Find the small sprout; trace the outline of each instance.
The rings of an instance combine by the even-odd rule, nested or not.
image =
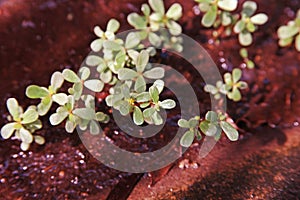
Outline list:
[[[205,13],[203,17],[201,22],[203,26],[208,27],[217,26],[222,24],[224,26],[229,26],[233,21],[233,16],[230,12],[235,10],[236,9],[238,4],[238,0],[197,0],[195,1],[199,3],[199,10]]]
[[[220,99],[221,95],[222,94],[227,95],[228,98],[234,101],[240,101],[242,97],[241,94],[240,90],[245,89],[248,87],[247,83],[243,81],[240,81],[240,80],[242,76],[242,72],[241,70],[237,68],[233,70],[232,74],[228,73],[224,74],[224,80],[225,84],[220,81],[217,82],[216,86],[215,86],[208,84],[204,87],[204,90],[209,93],[213,95],[215,99]]]
[[[26,111],[24,113],[22,107],[20,107],[16,99],[14,98],[9,98],[6,103],[9,112],[11,117],[12,121],[4,125],[1,130],[1,135],[4,139],[8,139],[9,138],[15,133],[15,138],[21,140],[21,146],[20,146],[23,151],[26,151],[29,147],[32,142],[35,141],[34,137],[32,134],[37,130],[42,128],[42,124],[40,120],[38,119],[39,115],[35,106],[32,106],[28,107]],[[41,144],[41,140],[35,143]],[[40,135],[38,138],[42,138]]]
[[[100,51],[102,49],[104,41],[108,40],[113,41],[115,40],[115,34],[118,30],[120,26],[120,24],[117,20],[113,19],[112,19],[108,22],[107,27],[105,32],[98,26],[97,25],[94,29],[94,32],[99,38],[93,41],[90,46],[93,51],[96,52]]]
[[[300,52],[300,8],[297,13],[297,15],[295,19],[287,23],[289,24],[285,25],[284,25],[279,28],[277,32],[279,39],[279,45],[282,47],[290,46],[295,39],[295,44],[296,50]]]
[[[31,85],[27,87],[26,92],[26,96],[32,99],[41,99],[41,102],[37,105],[39,116],[43,116],[47,114],[53,102],[53,101],[59,104],[62,102],[60,101],[65,101],[64,97],[65,95],[61,93],[57,94],[58,89],[63,85],[64,79],[63,75],[59,72],[54,72],[51,78],[51,83],[49,87],[48,88],[42,87],[35,85]]]
[[[265,24],[268,20],[268,16],[266,14],[262,13],[257,14],[253,16],[257,9],[257,5],[255,2],[251,1],[245,1],[243,5],[243,9],[241,13],[241,18],[235,25],[233,31],[238,34],[239,43],[243,46],[247,46],[251,45],[253,41],[252,34],[254,32],[257,30],[257,25],[261,25]]]
[[[71,83],[73,83],[73,87],[69,89],[69,93],[74,96],[75,100],[79,100],[82,94],[83,88],[84,87],[94,92],[100,92],[102,91],[104,87],[104,83],[100,80],[96,79],[88,79],[90,76],[90,69],[86,67],[82,67],[79,72],[79,77],[76,73],[69,69],[65,69],[62,74],[65,80]],[[62,105],[64,104],[59,104]]]
[[[202,137],[201,132],[205,135],[209,137],[213,137],[217,141],[219,140],[221,136],[222,130],[228,138],[228,139],[232,141],[236,141],[237,140],[239,135],[238,132],[230,123],[226,122],[226,116],[221,113],[217,114],[216,112],[212,111],[208,111],[205,116],[205,120],[201,120],[199,116],[194,117],[189,120],[181,119],[178,121],[178,125],[183,128],[187,128],[188,129],[182,137],[180,141],[181,146],[185,147],[189,147],[192,143],[194,139],[195,135],[199,141]]]
[[[254,62],[248,58],[248,52],[246,48],[241,48],[239,54],[240,52],[240,55],[243,59],[248,69],[253,69],[255,66]]]

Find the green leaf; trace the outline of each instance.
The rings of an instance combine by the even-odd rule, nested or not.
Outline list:
[[[158,47],[161,45],[162,41],[160,37],[156,34],[152,32],[150,32],[149,35],[149,41],[153,46]]]
[[[19,132],[20,134],[20,138],[22,141],[23,142],[28,143],[28,144],[32,143],[33,139],[33,137],[31,133],[27,130],[25,128],[21,128]]]
[[[128,15],[127,19],[128,23],[136,29],[139,30],[146,28],[147,24],[146,20],[142,17],[136,13],[132,13]]]
[[[240,89],[244,89],[248,88],[248,84],[246,82],[242,81],[241,80],[238,84],[238,86]]]
[[[80,82],[80,79],[75,72],[69,69],[65,69],[62,74],[63,74],[65,80],[72,83]]]
[[[91,51],[98,52],[102,49],[103,43],[103,39],[97,39],[95,40],[91,43],[90,48],[93,50]]]
[[[50,80],[51,85],[55,91],[60,88],[61,88],[62,85],[64,81],[64,78],[61,72],[54,72],[52,76],[51,77],[51,82]]]
[[[96,35],[100,38],[102,38],[104,34],[104,33],[100,27],[99,26],[95,26],[94,29],[94,31],[95,35]]]
[[[20,113],[19,105],[16,99],[14,98],[9,98],[6,102],[7,108],[9,112],[13,118],[15,120],[19,119]]]
[[[172,109],[177,106],[176,105],[176,104],[174,100],[168,99],[166,100],[165,100],[161,102],[159,102],[159,106],[163,108],[164,109]]]
[[[141,10],[145,16],[149,16],[150,14],[150,6],[149,8],[148,4],[144,4],[141,6]]]
[[[52,101],[50,97],[49,98],[47,97],[44,99],[48,99],[46,98],[50,99],[50,102],[48,103],[43,103],[43,100],[40,104],[39,103],[37,107],[38,109],[38,114],[41,116],[43,116],[47,114],[51,107],[52,103]]]
[[[169,9],[166,14],[166,16],[167,18],[175,20],[175,21],[179,19],[182,15],[182,8],[180,4],[176,3],[174,3]]]
[[[102,91],[104,87],[104,83],[102,81],[95,79],[91,79],[93,80],[88,80],[84,82],[84,86],[90,90],[94,92],[100,92]]]
[[[148,92],[141,92],[143,93],[138,94],[136,98],[136,100],[138,103],[147,102],[151,100],[151,98]]]
[[[109,83],[112,79],[112,71],[108,70],[106,71],[101,73],[100,75],[100,79],[105,83]]]
[[[283,47],[291,45],[292,41],[293,43],[293,37],[289,37],[291,38],[281,39],[279,40],[279,44],[282,48]]]
[[[193,142],[195,135],[194,137],[194,132],[189,130],[188,131],[187,130],[183,136],[180,141],[180,145],[187,148],[191,146]]]
[[[262,25],[266,23],[268,21],[268,17],[267,15],[263,13],[258,13],[260,14],[257,14],[252,17],[251,18],[251,22],[258,25]]]
[[[279,28],[277,33],[280,39],[287,39],[291,37],[292,37],[298,33],[299,33],[299,29],[295,26],[282,26]]]
[[[255,63],[253,61],[249,60],[248,61],[247,59],[246,64],[249,69],[251,69],[255,68]]]
[[[197,127],[199,123],[199,119],[193,118],[192,118],[187,122],[189,123],[189,127],[192,128],[196,127],[196,125]]]
[[[203,26],[207,27],[211,27],[214,23],[217,17],[217,8],[215,6],[211,6],[209,10],[207,11],[203,17],[201,22]]]
[[[105,49],[113,51],[120,51],[122,49],[122,45],[119,44],[113,41],[104,41],[103,46]]]
[[[229,73],[225,73],[224,76],[224,80],[226,84],[226,85],[231,86],[233,84],[232,79],[232,75]]]
[[[220,123],[222,129],[226,135],[229,139],[229,140],[233,141],[237,141],[239,136],[239,134],[237,130],[230,124],[228,122],[222,121]]]
[[[137,80],[136,81],[134,86],[134,90],[139,93],[144,92],[146,89],[146,83],[144,78],[142,77],[144,76],[138,76]]]
[[[114,33],[119,29],[120,25],[120,23],[115,19],[110,19],[107,25],[107,31],[109,31],[113,33]]]
[[[35,138],[34,139],[35,143],[40,144],[38,145],[42,145],[46,142],[45,141],[44,137],[37,135],[33,137]]]
[[[242,72],[239,68],[235,68],[232,73],[232,75],[233,83],[237,83],[241,78],[242,76]]]
[[[22,120],[22,124],[28,124],[33,122],[37,120],[39,116],[37,111],[34,109],[27,109],[21,117],[23,118]]]
[[[68,100],[68,96],[64,93],[60,93],[56,94],[52,96],[52,100],[60,105],[64,105],[66,104]]]
[[[166,25],[167,25],[167,27],[172,35],[177,36],[181,34],[182,32],[182,28],[179,23],[176,22],[172,20],[171,20],[169,21],[168,21]]]
[[[89,55],[86,60],[86,64],[89,66],[93,66],[91,67],[97,66],[102,63],[103,63],[103,59],[101,57],[94,55]]]
[[[95,119],[96,115],[95,117],[95,110],[91,108],[78,108],[74,110],[73,111],[72,113],[79,117],[83,119],[90,120],[91,120]]]
[[[160,80],[156,80],[153,84],[153,86],[155,86],[158,90],[159,94],[163,91],[164,87],[164,81]]]
[[[200,123],[200,129],[205,135],[210,137],[215,136],[220,130],[219,128],[216,124],[212,123],[208,122],[210,121],[204,121]]]
[[[246,23],[242,20],[241,20],[237,22],[234,27],[234,32],[236,33],[240,33],[245,29],[246,25]]]
[[[139,74],[135,71],[131,69],[125,68],[123,68],[119,70],[118,73],[118,79],[123,80],[130,80],[137,77],[138,75]]]
[[[164,4],[162,0],[149,0],[149,3],[152,9],[156,12],[162,15],[166,14],[165,13],[165,9]]]
[[[210,122],[216,122],[218,120],[218,116],[216,112],[212,111],[208,111],[205,117],[206,120]]]
[[[243,8],[242,13],[249,17],[253,15],[257,9],[257,5],[256,2],[252,1],[245,1],[243,5]]]
[[[251,33],[247,32],[243,32],[239,33],[239,40],[240,44],[244,46],[248,46],[252,44],[253,39]]]
[[[21,150],[23,151],[27,151],[29,149],[30,145],[29,143],[22,142],[20,146]]]
[[[189,123],[188,121],[184,119],[180,119],[178,122],[178,126],[182,127],[183,128],[190,128]]]
[[[164,68],[160,67],[157,67],[153,68],[143,73],[144,77],[145,77],[149,79],[159,79],[164,77],[164,74],[165,72]]]
[[[226,12],[222,12],[221,17],[222,22],[222,26],[229,26],[232,22],[232,18],[230,13]]]
[[[201,2],[199,5],[199,7],[200,11],[204,13],[208,11],[210,8],[210,6],[208,2]]]
[[[46,88],[35,85],[31,85],[27,87],[26,92],[26,96],[33,99],[41,98],[45,97],[49,95],[49,91]]]
[[[139,45],[140,41],[139,34],[134,32],[132,32],[128,34],[126,38],[125,44],[125,48],[127,49],[131,49]]]
[[[68,120],[65,125],[65,129],[68,133],[72,133],[76,127],[76,124],[73,122],[69,120]]]
[[[295,40],[295,46],[298,52],[299,51],[300,53],[300,34],[298,34]]]
[[[156,111],[155,111],[152,116],[153,117],[151,117],[155,125],[159,125],[163,124],[163,120],[159,113]]]
[[[101,132],[100,131],[99,125],[96,121],[92,120],[89,125],[89,130],[92,135],[97,135]]]
[[[151,107],[152,108],[148,108],[143,111],[143,114],[144,118],[149,118],[154,114],[155,110],[155,109]]]
[[[210,93],[214,95],[218,93],[218,90],[215,86],[209,84],[205,85],[204,90],[204,91]]]
[[[139,54],[136,60],[136,67],[138,72],[143,72],[145,68],[149,61],[149,54],[146,50],[142,50]]]
[[[68,112],[58,112],[60,113],[55,113],[51,115],[49,119],[51,124],[51,125],[55,126],[61,123],[66,119],[69,114]]]
[[[90,75],[90,69],[89,68],[84,66],[85,67],[81,67],[79,71],[79,75],[81,80],[86,80]]]
[[[131,104],[130,106],[129,102],[125,101],[120,101],[120,105],[118,105],[119,110],[122,115],[124,116],[129,114],[131,110]]]
[[[220,7],[222,9],[226,11],[232,11],[236,9],[238,4],[238,0],[219,0],[218,3],[218,7]]]
[[[10,138],[16,129],[15,126],[18,124],[14,122],[13,123],[9,123],[4,125],[1,129],[1,136],[5,139],[6,139]]]
[[[252,33],[256,30],[256,26],[251,22],[248,22],[246,25],[247,30]]]
[[[234,100],[232,101],[236,101],[236,102],[241,100],[242,97],[240,92],[238,88],[234,87],[232,91],[233,92],[228,93],[228,98]]]
[[[149,88],[149,93],[154,103],[158,103],[159,99],[159,92],[157,88],[158,87],[152,86]]]
[[[248,52],[246,48],[242,48],[241,47],[240,52],[241,57],[245,59],[246,58],[248,58]]]
[[[139,107],[135,106],[134,109],[133,116],[133,120],[136,125],[142,125],[144,122],[143,114]]]

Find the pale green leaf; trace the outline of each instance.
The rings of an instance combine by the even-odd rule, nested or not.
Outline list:
[[[136,67],[138,72],[143,72],[145,68],[149,61],[149,54],[146,50],[142,50],[139,54],[136,60]]]
[[[115,19],[110,19],[107,25],[107,31],[113,32],[114,33],[119,29],[120,25],[120,23]]]
[[[103,59],[101,57],[94,55],[89,55],[86,60],[86,64],[89,66],[97,66],[102,63],[103,63]]]
[[[278,30],[278,37],[281,39],[285,39],[295,36],[298,32],[299,34],[299,28],[298,28],[295,26],[281,26]]]
[[[93,80],[88,80],[84,82],[84,86],[90,90],[94,92],[100,92],[102,91],[104,87],[104,83],[102,81],[95,79],[91,79]]]
[[[226,135],[229,139],[229,140],[233,141],[237,141],[239,136],[239,134],[237,130],[230,124],[227,122],[223,121],[221,122],[220,123],[220,124],[222,128],[222,129]]]
[[[252,44],[253,39],[251,33],[247,32],[243,32],[239,33],[239,36],[238,36],[240,44],[244,46],[248,46]]]
[[[237,83],[241,78],[242,77],[242,73],[241,69],[237,68],[236,68],[232,71],[232,75],[233,83]]]
[[[164,87],[164,81],[160,80],[156,80],[153,84],[153,86],[155,86],[158,90],[159,94],[163,91]]]
[[[92,135],[98,135],[100,133],[100,129],[99,125],[96,121],[92,120],[89,125],[89,130]]]
[[[166,14],[166,16],[167,18],[175,20],[175,21],[179,19],[182,15],[182,8],[180,4],[176,3],[174,3],[168,10]]]
[[[137,30],[146,28],[147,24],[145,19],[141,16],[136,13],[132,13],[128,15],[127,19],[128,23],[136,29],[137,29]]]
[[[149,41],[153,46],[158,47],[161,45],[162,41],[160,37],[156,34],[152,32],[150,32],[149,35]]]
[[[236,33],[240,33],[245,29],[246,25],[246,23],[242,20],[241,20],[237,22],[234,27],[234,32]]]
[[[69,69],[65,69],[62,74],[63,74],[65,80],[72,83],[80,82],[80,79],[75,72]]]
[[[212,111],[208,111],[205,117],[206,120],[210,122],[216,122],[218,120],[218,116],[216,112]]]
[[[38,110],[38,114],[41,116],[43,116],[47,114],[50,109],[52,104],[52,100],[50,98],[50,103],[46,103],[40,102],[42,103],[38,104],[37,108]]]
[[[145,77],[149,79],[159,79],[164,77],[164,74],[165,72],[164,68],[160,67],[157,67],[153,68],[143,73],[144,77]]]
[[[217,17],[217,8],[215,6],[211,6],[209,10],[207,11],[203,17],[201,22],[203,26],[207,27],[211,27],[214,23]]]
[[[15,121],[16,120],[19,118],[19,117],[21,113],[20,112],[19,105],[16,99],[14,98],[9,98],[6,102],[7,108],[9,112]]]
[[[32,143],[33,139],[33,137],[31,133],[27,130],[25,128],[21,128],[19,131],[20,135],[20,139],[23,141],[21,142],[30,143],[28,144]]]
[[[146,83],[144,78],[142,77],[144,76],[138,76],[137,80],[136,81],[134,86],[134,90],[139,93],[144,92],[146,89]]]
[[[144,118],[149,118],[154,114],[155,110],[155,109],[151,107],[152,108],[148,108],[143,111],[143,114]]]
[[[144,4],[141,6],[141,10],[145,16],[149,16],[150,14],[150,6],[149,8],[148,4]]]
[[[121,80],[130,80],[137,77],[138,75],[139,74],[135,71],[131,69],[125,68],[121,69],[118,72],[118,78]]]
[[[64,78],[61,72],[54,72],[52,76],[51,77],[51,85],[55,91],[61,87],[64,81]]]
[[[180,141],[180,145],[187,148],[191,146],[193,142],[195,135],[194,137],[194,132],[189,130],[190,131],[186,131],[184,135],[182,137]]]
[[[90,75],[90,69],[87,67],[81,67],[79,71],[79,75],[81,80],[86,80]]]
[[[9,123],[4,125],[1,129],[1,136],[5,139],[6,139],[10,138],[16,129],[15,126],[18,124],[14,122],[13,123]]]
[[[300,33],[299,33],[296,38],[295,41],[295,46],[298,52],[299,51],[300,53]]]
[[[158,103],[159,99],[159,92],[157,88],[158,87],[152,86],[149,88],[149,93],[154,103]]]
[[[139,34],[134,32],[132,32],[128,34],[126,38],[125,44],[125,48],[127,49],[131,49],[139,45],[140,41]]]
[[[68,120],[65,125],[65,129],[68,133],[72,133],[76,127],[76,124],[73,122],[69,120]]]
[[[176,22],[172,20],[171,20],[167,22],[167,27],[172,35],[176,36],[181,34],[182,32],[182,28],[179,23]]]
[[[29,149],[30,145],[29,143],[22,142],[20,146],[21,150],[23,151],[27,151]]]
[[[55,94],[52,96],[52,100],[58,104],[61,105],[65,105],[67,103],[68,99],[68,98],[67,94],[63,93],[57,93],[59,94]]]
[[[122,49],[122,45],[121,45],[114,41],[104,41],[103,46],[105,49],[113,51],[120,51]]]
[[[26,96],[33,99],[46,97],[47,96],[49,95],[49,91],[46,88],[35,85],[31,85],[27,87],[26,92]]]
[[[236,9],[238,4],[238,0],[219,0],[218,3],[218,7],[219,7],[224,10],[228,11],[232,11]]]
[[[156,111],[155,111],[151,117],[153,121],[153,122],[155,125],[159,125],[163,124],[163,120],[159,113]]]
[[[267,15],[263,13],[258,13],[260,14],[257,14],[250,18],[252,23],[259,25],[263,25],[264,24],[268,21],[268,17]]]
[[[142,125],[144,122],[143,114],[139,107],[135,106],[134,109],[133,116],[133,120],[136,125]]]
[[[61,123],[66,119],[69,114],[68,112],[58,112],[60,113],[55,113],[51,115],[49,119],[51,124],[51,125],[55,126]]]
[[[164,4],[162,0],[149,0],[149,3],[151,7],[154,11],[163,15],[164,13],[165,15],[165,9]]]
[[[242,13],[249,17],[253,15],[257,9],[257,3],[253,1],[245,1],[243,5],[243,8]]]
[[[34,109],[29,109],[31,108],[27,109],[21,117],[22,117],[22,124],[28,124],[33,122],[37,120],[39,116],[37,111]]]
[[[42,145],[46,142],[45,141],[44,137],[37,135],[33,137],[35,138],[34,139],[35,143],[40,144],[38,145]]]
[[[95,26],[94,29],[94,31],[95,35],[96,35],[100,38],[102,38],[104,34],[104,33],[99,26]]]
[[[72,113],[79,117],[83,119],[90,120],[91,120],[95,119],[96,115],[95,114],[95,110],[91,108],[76,108]]]
[[[164,109],[172,109],[177,106],[176,105],[176,104],[174,100],[168,99],[166,100],[165,100],[161,102],[159,102],[159,106],[163,108]]]
[[[188,121],[184,119],[180,119],[178,122],[178,126],[182,127],[183,128],[190,128],[189,123]]]
[[[97,39],[95,40],[91,43],[90,48],[93,50],[91,51],[98,52],[102,49],[103,43],[103,39]]]
[[[109,83],[112,79],[112,71],[108,70],[106,71],[101,73],[100,75],[100,79],[105,83]]]
[[[147,102],[151,100],[151,98],[148,92],[141,92],[143,93],[138,94],[136,98],[136,100],[138,103]]]

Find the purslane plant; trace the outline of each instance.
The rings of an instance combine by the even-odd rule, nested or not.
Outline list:
[[[300,8],[298,11],[295,19],[291,21],[289,21],[287,25],[284,25],[279,28],[277,32],[279,39],[279,44],[281,47],[285,47],[291,45],[295,40],[295,47],[300,53]]]
[[[160,112],[165,109],[172,109],[177,105],[173,99],[159,100],[164,88],[164,68],[156,67],[149,63],[149,58],[156,54],[155,48],[151,47],[145,48],[145,43],[151,43],[154,47],[171,48],[182,52],[182,38],[177,36],[183,31],[177,21],[182,15],[182,9],[180,5],[175,3],[166,11],[162,0],[149,0],[149,4],[142,4],[142,10],[143,16],[133,12],[128,17],[128,22],[136,29],[127,35],[125,39],[118,38],[116,34],[121,24],[115,19],[110,19],[104,32],[99,26],[95,27],[94,32],[98,38],[91,43],[92,52],[85,61],[85,66],[80,69],[78,74],[68,69],[53,74],[48,88],[36,85],[29,85],[26,90],[26,96],[32,99],[40,99],[40,103],[36,106],[29,106],[24,113],[15,98],[7,99],[7,107],[11,116],[7,117],[10,122],[2,127],[1,134],[4,139],[12,137],[21,140],[21,150],[27,150],[33,141],[39,144],[44,144],[44,138],[34,133],[43,127],[39,118],[48,114],[54,104],[57,110],[50,115],[49,122],[54,126],[64,123],[66,131],[70,133],[77,127],[84,131],[88,131],[96,136],[101,131],[98,122],[105,123],[109,121],[108,115],[102,112],[95,112],[95,98],[92,93],[103,91],[105,85],[110,86],[109,93],[105,100],[107,105],[117,110],[123,115],[130,115],[137,126],[145,123],[157,125],[163,124],[163,119]],[[237,71],[232,77],[226,76],[225,83],[228,96],[238,100],[239,89],[242,85]],[[190,131],[195,135],[201,136],[197,129],[195,120],[201,120],[196,117],[190,124]],[[66,81],[71,86],[66,93],[60,91]],[[226,133],[230,128],[224,129],[221,122],[223,118],[219,117],[217,121]],[[147,83],[153,80],[153,84],[149,87]],[[209,121],[217,127],[216,121]],[[219,3],[221,8],[225,8],[224,4]],[[233,141],[236,137],[228,137]],[[199,128],[205,133],[204,128]],[[182,146],[187,146],[184,141]],[[234,130],[232,134],[237,134]]]

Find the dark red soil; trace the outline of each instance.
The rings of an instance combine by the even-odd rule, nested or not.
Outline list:
[[[49,77],[52,72],[66,68],[78,69],[83,60],[90,51],[89,44],[95,37],[92,32],[94,25],[103,25],[112,17],[116,18],[122,22],[121,31],[129,28],[125,20],[128,13],[133,12],[138,12],[140,5],[145,1],[125,0],[86,0],[82,1],[54,0],[0,0],[0,94],[1,100],[0,104],[2,119],[0,125],[4,124],[6,115],[5,100],[9,97],[17,97],[23,107],[35,102],[25,98],[24,92],[27,85],[33,83],[47,86],[49,82]],[[104,199],[108,196],[112,199],[124,199],[130,194],[131,190],[142,175],[135,175],[119,172],[106,167],[93,158],[81,143],[77,134],[67,134],[62,127],[51,127],[45,118],[45,128],[39,133],[46,136],[46,145],[42,146],[33,145],[29,152],[20,152],[18,141],[1,141],[0,146],[0,199]],[[250,89],[245,92],[245,97],[241,103],[229,103],[228,111],[242,129],[244,139],[253,137],[251,133],[264,135],[264,131],[253,131],[253,127],[259,129],[263,125],[280,128],[297,126],[300,121],[300,92],[299,88],[300,56],[293,47],[281,49],[277,44],[276,30],[280,24],[284,24],[294,16],[286,16],[300,7],[300,0],[280,1],[259,1],[259,11],[267,12],[271,20],[255,35],[255,44],[249,48],[250,56],[257,65],[255,70],[245,70],[244,79],[250,84]],[[230,70],[234,67],[239,66],[242,62],[238,54],[239,47],[236,37],[222,38],[220,45],[210,44],[211,30],[200,27],[200,16],[196,16],[193,12],[194,1],[180,1],[184,7],[184,16],[181,22],[184,28],[184,32],[199,42],[206,48],[222,71],[222,67]],[[125,146],[124,141],[131,142],[131,150],[142,151],[149,144],[164,145],[176,130],[174,124],[179,117],[171,112],[172,116],[164,130],[152,142],[142,145],[140,140],[132,140],[123,133],[115,135],[113,131],[117,130],[112,124],[107,134],[120,146]],[[189,69],[183,61],[178,62],[162,57],[162,61],[182,71],[192,84],[198,95],[202,113],[208,108],[209,102],[208,96],[202,89],[203,81]],[[203,180],[207,183],[217,182],[219,176],[213,173]],[[280,143],[285,143],[285,134],[273,134]],[[197,198],[186,193],[178,193],[177,198],[183,199],[185,195],[191,199]],[[227,195],[232,191],[224,191],[216,186],[215,191]],[[158,177],[162,177],[169,170],[163,170]],[[287,168],[295,168],[293,161]],[[278,165],[282,165],[281,161],[274,158]],[[166,1],[167,6],[176,1]],[[299,151],[292,150],[295,154],[299,157]],[[287,169],[287,176],[293,171]],[[206,193],[202,189],[196,192]],[[232,184],[240,185],[235,180]],[[163,136],[162,143],[157,144]],[[200,186],[194,185],[191,190]],[[257,146],[250,147],[254,150]],[[280,155],[275,158],[280,159]],[[294,183],[299,186],[299,182]]]

